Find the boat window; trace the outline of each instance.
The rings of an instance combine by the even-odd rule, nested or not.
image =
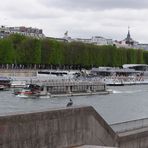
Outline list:
[[[38,74],[49,74],[47,75],[51,74],[53,75],[60,76],[67,75],[68,73],[67,72],[57,71],[38,71]]]
[[[51,72],[51,74],[59,76],[66,75],[68,73],[64,72]]]
[[[41,87],[41,91],[45,90],[43,89],[45,88]]]
[[[39,71],[38,74],[50,74],[50,72],[44,71]]]

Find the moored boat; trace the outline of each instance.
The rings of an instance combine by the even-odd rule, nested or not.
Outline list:
[[[50,97],[50,94],[47,92],[46,87],[41,86],[34,84],[28,84],[25,88],[19,89],[14,90],[14,94],[17,96],[22,97],[40,97],[41,98],[46,97]]]
[[[34,93],[28,88],[23,88],[23,89],[15,91],[14,94],[19,96],[23,95],[24,96],[30,96]]]
[[[95,79],[101,82],[103,82],[107,85],[114,86],[133,85],[146,84],[148,84],[148,80],[145,79],[144,72],[142,71],[137,70],[133,69],[123,68],[104,67],[100,67],[98,68],[93,68],[91,71],[90,75],[90,79]]]
[[[0,90],[8,90],[9,89],[11,85],[10,81],[12,81],[7,77],[0,77]]]
[[[37,71],[37,75],[36,73],[37,77],[41,78],[39,77],[45,77],[49,79],[69,79],[74,78],[80,75],[80,72],[76,71],[71,71],[57,70],[39,70],[41,71]]]

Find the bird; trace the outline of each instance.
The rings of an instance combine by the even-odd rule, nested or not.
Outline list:
[[[73,105],[73,103],[72,99],[70,99],[66,106],[69,107]]]

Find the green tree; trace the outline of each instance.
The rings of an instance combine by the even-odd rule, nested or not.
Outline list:
[[[3,40],[0,40],[0,63],[5,64],[10,64],[14,62],[15,53],[11,40],[7,39]]]

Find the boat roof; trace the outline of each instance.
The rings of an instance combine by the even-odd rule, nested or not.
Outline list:
[[[148,65],[146,64],[125,64],[121,66],[124,68],[137,67],[148,67]]]
[[[103,68],[105,69],[101,68],[94,68],[90,71],[95,72],[103,72],[116,73],[116,72],[121,73],[139,73],[143,71],[137,71],[134,69],[122,68],[124,69],[120,68],[113,68],[109,67],[111,68]]]
[[[10,81],[10,78],[1,76],[0,77],[1,82],[2,80],[5,81]]]

